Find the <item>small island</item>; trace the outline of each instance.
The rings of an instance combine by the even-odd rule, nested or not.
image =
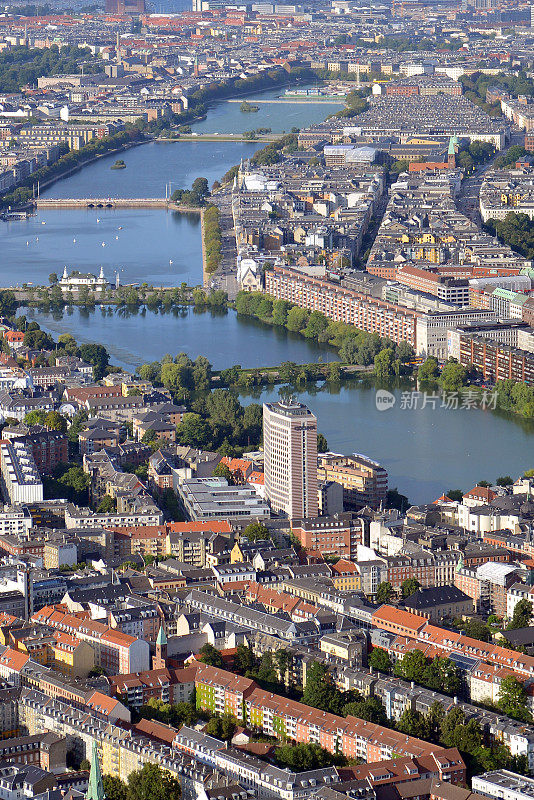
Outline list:
[[[125,169],[126,167],[124,160],[119,159],[115,161],[115,162],[111,167],[111,169]]]
[[[247,113],[258,112],[259,110],[259,106],[250,103],[245,100],[241,103],[240,107],[240,111],[243,112]]]

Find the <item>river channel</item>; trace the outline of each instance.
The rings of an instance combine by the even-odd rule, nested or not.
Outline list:
[[[505,473],[515,477],[534,464],[534,426],[518,419],[482,410],[427,408],[410,411],[403,408],[401,391],[395,391],[396,403],[389,411],[377,411],[374,390],[354,380],[338,387],[304,392],[302,398],[318,416],[319,428],[327,437],[330,448],[342,453],[361,452],[381,462],[389,470],[390,482],[414,502],[430,502],[449,488],[468,489],[481,478],[492,480]],[[147,281],[160,286],[201,283],[201,249],[198,217],[157,210],[43,210],[24,222],[0,223],[0,286],[48,282],[48,275],[64,269],[97,272],[101,266],[110,281],[118,271],[122,283]],[[76,308],[61,316],[30,309],[27,314],[55,335],[70,331],[80,342],[97,341],[109,348],[113,362],[131,371],[143,362],[184,351],[194,358],[203,353],[218,369],[238,363],[244,366],[273,365],[289,359],[298,363],[337,358],[332,350],[286,332],[236,315],[233,311],[218,315],[187,310],[182,314],[171,314],[104,312],[98,308],[88,314]],[[207,177],[210,184],[241,159],[251,155],[258,146],[252,143],[203,142],[153,143],[128,150],[123,156],[127,169],[111,171],[112,158],[104,158],[50,187],[45,194],[50,197],[163,197],[169,180],[175,187],[187,187],[199,174]],[[322,104],[262,104],[258,114],[240,113],[238,104],[224,102],[211,107],[207,120],[194,128],[208,132],[242,131],[254,127],[271,127],[273,131],[289,130],[321,119],[336,108]],[[261,393],[260,400],[276,398],[277,390]],[[280,91],[260,95],[266,98]]]

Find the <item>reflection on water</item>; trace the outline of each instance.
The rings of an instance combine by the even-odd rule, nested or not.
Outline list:
[[[337,353],[326,345],[318,345],[283,328],[274,328],[252,318],[238,317],[233,310],[202,311],[187,306],[166,312],[120,309],[105,306],[90,310],[68,307],[66,313],[44,312],[37,309],[22,309],[29,319],[35,319],[43,329],[55,335],[70,333],[80,342],[98,341],[108,348],[114,363],[128,370],[134,370],[143,363],[160,359],[167,351],[173,355],[183,351],[195,358],[199,355],[205,355],[217,370],[237,364],[246,367],[259,366],[259,357],[263,366],[273,366],[285,361],[300,363],[337,360]]]

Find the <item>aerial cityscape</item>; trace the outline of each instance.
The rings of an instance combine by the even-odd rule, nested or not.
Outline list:
[[[520,0],[309,0],[292,3],[208,0],[3,0],[0,20],[0,800],[534,800],[534,6]]]

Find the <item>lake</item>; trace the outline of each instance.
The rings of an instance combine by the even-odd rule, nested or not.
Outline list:
[[[346,381],[334,387],[326,385],[318,391],[298,392],[298,399],[309,406],[318,419],[318,430],[324,434],[332,451],[348,454],[355,452],[361,453],[379,462],[388,470],[390,488],[396,487],[414,503],[431,502],[449,489],[459,488],[468,492],[480,479],[495,481],[499,476],[508,474],[515,478],[534,465],[534,421],[528,421],[509,415],[476,409],[460,408],[453,410],[430,406],[409,410],[402,407],[402,390],[392,389],[396,404],[388,410],[378,410],[375,401],[375,388],[365,381]],[[270,402],[278,399],[278,387],[243,395],[242,402]]]
[[[225,312],[200,312],[188,306],[181,312],[160,313],[133,313],[123,310],[107,312],[98,307],[88,312],[76,307],[62,315],[27,308],[21,311],[29,319],[36,320],[43,329],[56,337],[62,333],[70,333],[81,343],[99,341],[110,351],[112,362],[128,370],[134,370],[143,363],[160,359],[166,352],[175,355],[184,350],[193,360],[199,355],[205,355],[217,370],[237,364],[246,367],[277,365],[284,361],[306,363],[337,360],[336,352],[327,346],[314,343],[283,328],[275,328],[252,318],[239,316],[232,310]]]
[[[64,268],[96,273],[102,266],[109,281],[119,272],[122,283],[148,282],[161,286],[175,286],[184,281],[194,285],[202,282],[200,227],[198,215],[185,215],[160,209],[41,209],[35,216],[23,221],[0,223],[0,285],[47,284],[49,273],[61,273]],[[71,176],[55,183],[42,192],[43,197],[71,198],[88,197],[165,197],[167,183],[171,189],[190,187],[194,179],[200,175],[206,177],[210,185],[241,159],[249,157],[260,147],[257,143],[211,142],[190,142],[150,142],[128,150],[121,156],[127,165],[124,170],[110,170],[116,156],[102,158]],[[224,102],[211,104],[207,119],[194,125],[194,130],[233,131],[239,120],[244,117],[244,128],[266,126],[281,131],[284,124],[303,126],[322,119],[338,106],[324,103],[288,104],[264,104],[256,115],[239,112],[239,104]],[[262,98],[274,98],[282,89],[261,93]]]
[[[390,485],[408,496],[413,503],[430,502],[450,488],[470,489],[481,478],[493,481],[501,475],[511,474],[514,478],[527,469],[534,467],[534,422],[503,413],[463,408],[452,410],[430,406],[410,410],[403,408],[402,389],[391,390],[397,402],[385,412],[377,409],[374,389],[369,379],[345,381],[335,386],[320,384],[298,393],[299,399],[308,405],[317,416],[319,430],[324,433],[332,450],[345,453],[360,452],[382,463],[390,474]],[[202,353],[218,370],[238,363],[244,367],[277,365],[283,361],[306,363],[338,359],[334,351],[281,328],[268,326],[252,318],[238,316],[231,310],[227,313],[196,312],[192,307],[176,314],[104,312],[99,308],[89,312],[75,308],[63,315],[29,309],[24,310],[28,318],[37,320],[42,328],[57,337],[61,333],[71,333],[80,343],[98,341],[108,348],[113,363],[132,371],[145,362],[160,359],[167,351],[173,356],[183,350],[193,359]],[[242,402],[268,402],[278,399],[278,387],[243,393]],[[487,442],[498,443],[498,459],[495,448],[489,452]]]
[[[515,477],[534,464],[534,426],[519,419],[480,410],[403,410],[400,391],[395,391],[396,403],[389,411],[377,411],[374,390],[356,380],[335,388],[309,389],[300,396],[318,416],[319,428],[326,436],[331,449],[343,453],[361,452],[385,465],[390,475],[390,482],[414,502],[429,502],[450,488],[470,489],[479,479],[493,480],[504,473]],[[161,286],[201,283],[201,248],[198,217],[159,210],[70,209],[41,211],[26,221],[0,224],[0,285],[47,282],[49,273],[75,269],[97,273],[102,265],[109,280],[118,270],[122,283],[147,281]],[[229,312],[224,314],[198,313],[189,308],[178,314],[103,312],[100,308],[88,313],[76,308],[62,316],[28,309],[28,315],[53,334],[72,333],[79,342],[100,342],[108,348],[113,362],[130,371],[169,352],[174,355],[183,350],[193,358],[203,353],[218,370],[237,363],[243,366],[274,365],[287,360],[302,363],[336,358],[334,351],[277,328]],[[189,186],[194,178],[203,174],[211,184],[233,165],[257,150],[257,144],[212,142],[151,143],[125,151],[126,170],[110,171],[114,157],[102,159],[54,185],[43,193],[50,197],[122,196],[127,197],[163,197],[169,180],[173,188]],[[238,104],[219,103],[210,110],[208,120],[195,128],[223,132],[239,122],[238,131],[261,125],[280,131],[321,119],[333,109],[320,104],[262,106],[259,114],[241,114]],[[260,402],[278,398],[276,389],[259,393]],[[294,113],[301,117],[300,125],[289,116]]]

